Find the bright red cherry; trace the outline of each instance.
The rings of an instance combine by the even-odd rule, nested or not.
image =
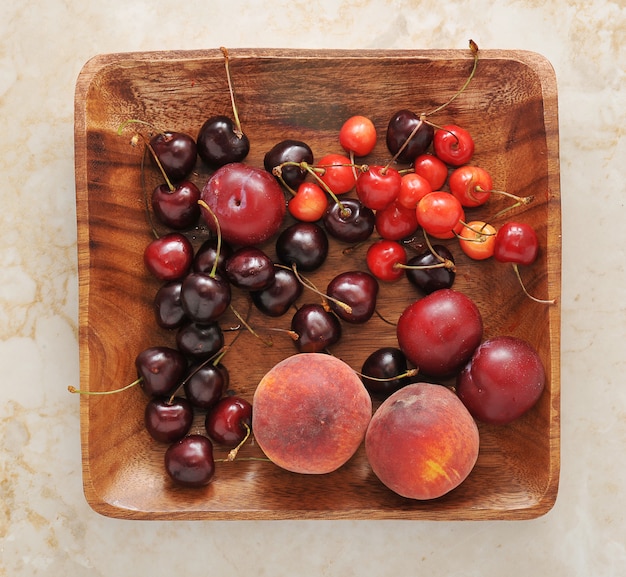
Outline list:
[[[407,208],[403,206],[396,200],[383,209],[376,212],[376,218],[375,222],[376,229],[382,238],[393,240],[400,240],[408,237],[416,231],[418,227],[417,217],[415,208]]]
[[[429,153],[425,153],[416,158],[414,164],[414,169],[415,173],[425,178],[430,184],[432,190],[440,190],[445,183],[448,177],[448,167],[441,159]]]
[[[427,234],[439,239],[453,238],[456,232],[461,230],[464,219],[464,211],[462,206],[456,197],[449,193],[444,191],[434,191],[423,197],[419,202],[416,211],[418,224],[425,230]]]
[[[291,215],[298,220],[305,222],[314,222],[320,220],[324,215],[328,206],[328,198],[326,193],[318,184],[311,182],[304,182],[300,184],[296,193],[288,202],[288,210]]]
[[[436,130],[433,140],[433,145],[434,151],[437,157],[444,162],[452,166],[458,166],[468,163],[473,156],[475,147],[473,139],[468,131],[456,125],[450,124]]]
[[[485,204],[491,196],[493,185],[491,175],[484,169],[480,167],[472,165],[465,165],[455,169],[450,175],[448,183],[449,183],[450,192],[459,200],[464,207],[476,207]]]
[[[356,183],[356,190],[359,200],[367,207],[373,210],[379,210],[383,209],[393,202],[400,192],[402,182],[402,178],[400,174],[396,169],[386,166],[374,165],[359,174]]]
[[[424,177],[416,173],[408,173],[402,176],[400,191],[396,199],[399,204],[404,207],[410,209],[415,209],[419,201],[427,194],[434,190],[428,180]]]
[[[342,126],[339,133],[339,140],[342,147],[348,152],[352,152],[354,156],[361,157],[368,155],[373,149],[376,143],[377,136],[375,126],[369,118],[359,115],[355,115],[346,120]]]
[[[373,243],[368,249],[366,256],[366,260],[368,268],[373,275],[377,278],[384,281],[395,281],[401,278],[404,274],[404,269],[397,264],[404,265],[407,261],[407,256],[405,248],[399,243],[395,241],[385,239],[381,239]]]
[[[500,227],[495,237],[494,258],[500,262],[505,262],[521,265],[529,265],[533,263],[537,257],[539,245],[535,230],[528,224],[520,222],[508,222]]]
[[[183,277],[189,270],[193,261],[193,248],[190,241],[181,233],[173,232],[160,237],[150,242],[146,247],[144,251],[144,262],[147,269],[153,276],[160,280],[167,281],[179,279]]]
[[[344,155],[338,154],[328,154],[319,160],[316,164],[317,171],[322,171],[319,175],[321,179],[330,189],[334,194],[338,195],[346,193],[354,188],[356,181],[356,175],[350,159]]]

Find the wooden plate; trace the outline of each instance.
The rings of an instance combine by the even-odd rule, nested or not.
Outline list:
[[[521,271],[530,292],[558,300],[554,306],[539,305],[524,296],[510,266],[494,262],[471,263],[450,240],[458,265],[456,288],[469,294],[482,310],[486,337],[509,333],[529,340],[539,350],[548,374],[548,385],[539,403],[527,415],[508,426],[480,426],[481,452],[473,473],[458,489],[435,501],[417,502],[396,496],[379,483],[369,468],[362,447],[348,464],[328,476],[302,476],[286,472],[265,461],[239,459],[232,463],[218,463],[215,480],[202,490],[175,488],[165,475],[163,465],[164,446],[153,441],[142,427],[146,398],[139,388],[108,396],[82,396],[80,404],[84,489],[89,504],[99,513],[115,517],[142,519],[431,519],[450,520],[534,518],[551,510],[557,495],[560,460],[560,201],[557,94],[554,72],[545,58],[531,52],[481,51],[477,74],[463,95],[430,120],[442,125],[452,121],[468,129],[477,143],[473,162],[491,171],[496,188],[536,197],[533,203],[508,215],[536,227],[542,248],[537,262]],[[113,390],[135,379],[134,357],[147,346],[174,343],[175,334],[156,327],[151,302],[159,284],[143,269],[143,248],[152,239],[144,205],[144,190],[150,192],[160,179],[151,167],[141,177],[142,146],[130,146],[131,130],[118,135],[118,126],[132,118],[194,135],[208,116],[231,113],[222,52],[216,50],[115,54],[95,57],[86,64],[77,80],[75,104],[75,144],[80,294],[80,343],[81,387],[92,391]],[[230,51],[231,69],[242,124],[252,143],[247,162],[260,167],[266,151],[283,138],[306,140],[318,158],[329,152],[341,152],[336,134],[344,120],[355,113],[370,117],[379,129],[379,144],[367,160],[371,163],[389,160],[384,140],[388,119],[401,108],[427,112],[448,99],[465,81],[473,64],[470,50],[416,51],[237,50]],[[296,352],[291,340],[267,328],[288,328],[289,318],[269,319],[252,309],[249,322],[275,343],[269,348],[247,331],[223,360],[230,372],[232,390],[250,399],[261,376],[278,360]],[[357,369],[374,347],[397,344],[394,327],[375,316],[365,327],[344,325],[343,339],[331,351]],[[344,254],[342,244],[331,240],[331,253],[324,267],[308,277],[321,288],[340,270],[365,267],[365,245]],[[378,311],[392,322],[409,303],[421,296],[404,278],[396,283],[382,283]],[[488,218],[509,202],[494,197],[487,206],[470,212]],[[197,247],[208,235],[202,225],[188,234]],[[199,161],[193,179],[201,186],[210,174]],[[252,441],[239,454],[244,457],[262,455]],[[245,295],[238,294],[233,303],[244,312],[248,310]],[[197,415],[193,431],[202,433],[203,415]],[[300,302],[316,302],[317,297],[306,290]],[[224,328],[237,323],[228,316],[221,323]],[[273,243],[264,247],[274,257]]]

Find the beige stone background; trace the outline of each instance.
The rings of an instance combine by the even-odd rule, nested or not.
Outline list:
[[[626,386],[626,291],[624,222],[626,186],[626,1],[537,0],[412,1],[408,0],[216,1],[51,0],[46,2],[8,0],[0,8],[0,175],[3,183],[0,203],[0,576],[169,576],[174,575],[273,576],[353,576],[372,575],[605,577],[623,575],[626,567]],[[469,37],[485,48],[524,49],[540,52],[554,64],[559,86],[563,242],[562,341],[562,464],[560,493],[554,509],[544,517],[528,522],[338,522],[316,521],[264,522],[124,522],[98,516],[85,503],[81,482],[78,399],[67,394],[66,384],[78,381],[76,240],[73,151],[73,102],[75,80],[84,63],[95,54],[131,51],[228,47],[361,48],[464,48]]]

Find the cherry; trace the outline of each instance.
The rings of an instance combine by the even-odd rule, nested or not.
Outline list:
[[[298,220],[305,222],[314,222],[320,220],[326,212],[328,205],[328,198],[324,190],[318,184],[310,182],[303,182],[298,188],[295,194],[288,202],[288,210],[291,215]]]
[[[281,232],[276,241],[276,253],[279,261],[288,266],[296,265],[300,271],[313,271],[320,267],[327,257],[329,245],[327,236],[323,228],[315,223],[298,222],[288,227]]]
[[[459,397],[474,417],[482,422],[501,425],[509,423],[521,416],[533,407],[540,398],[545,386],[546,375],[540,356],[531,344],[513,336],[497,336],[482,343],[476,350],[470,360],[457,377],[456,390]]]
[[[190,269],[193,259],[193,247],[190,241],[183,234],[176,232],[172,232],[153,240],[147,245],[144,251],[144,263],[148,271],[156,278],[163,281],[175,280],[183,277]]]
[[[286,139],[273,146],[264,156],[264,167],[267,172],[274,174],[273,170],[277,167],[281,167],[280,172],[280,177],[276,177],[282,183],[289,188],[293,190],[297,189],[304,181],[309,172],[304,168],[297,166],[301,163],[312,165],[314,161],[313,153],[308,144],[298,140]]]
[[[480,167],[472,165],[464,165],[453,170],[449,177],[448,184],[451,192],[459,201],[465,207],[474,207],[483,205],[488,201],[492,193],[493,185],[491,175],[484,169]]]
[[[155,318],[157,323],[161,328],[168,329],[173,329],[178,327],[185,321],[185,313],[181,303],[180,296],[182,280],[169,281],[165,283],[158,289],[154,299],[154,304]]]
[[[465,254],[474,260],[485,260],[493,256],[495,248],[496,236],[496,230],[494,226],[483,221],[471,221],[465,225],[463,229],[458,235],[459,245]]]
[[[432,246],[432,250],[428,249],[413,257],[408,260],[405,272],[408,280],[415,286],[425,293],[429,294],[437,290],[452,287],[456,276],[456,271],[454,265],[454,258],[451,252],[445,246],[436,244]]]
[[[362,242],[370,238],[375,227],[375,215],[373,210],[365,206],[357,199],[347,198],[340,203],[332,203],[328,208],[322,220],[325,230],[334,238],[341,241],[349,243],[357,243]]]
[[[231,299],[231,292],[229,282],[220,276],[207,273],[192,272],[187,275],[181,286],[181,303],[187,317],[193,321],[200,323],[210,323],[216,320],[229,306]]]
[[[377,231],[382,238],[390,240],[399,240],[408,237],[416,231],[418,227],[417,217],[415,207],[411,208],[407,208],[399,203],[398,199],[384,208],[376,212],[375,226]]]
[[[246,400],[237,396],[227,396],[219,400],[208,412],[205,419],[205,427],[208,435],[214,442],[227,448],[234,448],[244,441],[249,436],[252,419],[252,405]]]
[[[225,266],[225,274],[230,283],[240,289],[257,291],[268,287],[274,280],[275,272],[275,268],[273,263],[269,256],[259,248],[248,246],[236,250],[227,260]]]
[[[228,371],[224,365],[220,363],[205,362],[200,365],[194,366],[189,370],[189,375],[185,380],[183,384],[185,395],[188,400],[192,405],[201,409],[208,410],[216,404],[227,390],[229,385],[230,379]]]
[[[399,317],[396,329],[399,346],[409,361],[423,373],[435,378],[445,378],[456,374],[467,362],[482,340],[483,330],[482,318],[476,305],[467,295],[453,289],[440,289],[408,305]]]
[[[193,488],[207,485],[213,478],[215,471],[212,442],[203,435],[192,434],[186,436],[169,446],[165,453],[165,469],[170,478],[179,485]]]
[[[342,332],[340,322],[334,314],[328,311],[320,304],[311,303],[301,306],[292,317],[291,329],[298,337],[295,343],[299,352],[321,352],[339,341]]]
[[[356,190],[359,200],[367,207],[373,210],[380,210],[385,208],[395,200],[400,191],[402,178],[399,172],[393,168],[385,166],[376,165],[369,166],[367,170],[361,172],[356,181]]]
[[[339,133],[339,141],[342,147],[349,153],[355,156],[360,157],[367,156],[373,149],[376,143],[377,137],[375,125],[369,118],[359,115],[355,115],[346,120],[342,126]]]
[[[530,294],[527,290],[522,280],[518,265],[530,265],[536,260],[539,249],[539,242],[535,231],[530,225],[520,222],[508,222],[501,226],[496,234],[493,257],[500,262],[507,263],[512,263],[514,271],[524,293],[527,297],[536,302],[544,304],[553,304],[557,301],[553,299],[540,299]]]
[[[494,258],[500,262],[509,263],[514,263],[520,265],[529,265],[533,263],[537,256],[539,248],[539,243],[535,230],[529,225],[522,222],[507,222],[500,227],[495,237]]]
[[[364,271],[355,270],[341,273],[337,275],[329,282],[326,293],[330,297],[329,306],[340,318],[347,322],[359,324],[367,322],[372,316],[375,311],[379,286],[375,277]],[[350,308],[339,306],[335,301],[340,301]]]
[[[193,272],[203,272],[210,273],[213,269],[216,258],[218,259],[216,267],[216,273],[225,274],[225,264],[227,260],[233,252],[233,250],[230,245],[224,242],[220,242],[219,252],[218,256],[218,246],[217,238],[213,237],[203,242],[196,252],[192,265]]]
[[[259,291],[250,292],[253,303],[260,311],[269,316],[274,317],[281,316],[287,312],[291,306],[295,303],[302,293],[303,287],[295,274],[292,270],[279,267],[275,270],[273,283],[268,287]]]
[[[402,351],[395,347],[382,347],[371,353],[366,359],[361,368],[361,378],[364,385],[370,394],[379,397],[385,398],[394,392],[410,383],[412,379],[409,373],[407,361],[406,357]]]
[[[188,433],[191,427],[193,420],[193,409],[191,404],[186,398],[180,397],[154,397],[147,402],[144,414],[144,421],[146,429],[152,438],[161,443],[171,443],[180,439]]]
[[[224,56],[225,67],[234,119],[221,115],[212,116],[204,122],[199,131],[197,138],[197,146],[198,154],[203,161],[212,168],[218,168],[227,164],[241,162],[248,154],[250,147],[249,140],[242,130],[235,102],[230,72],[228,51],[222,46],[221,50]]]
[[[286,203],[282,189],[274,177],[263,169],[240,163],[230,163],[218,169],[208,180],[201,192],[201,199],[211,209],[213,215],[201,204],[201,212],[210,229],[216,231],[216,219],[219,223],[223,240],[234,245],[248,246],[261,244],[277,232],[286,212]]]
[[[463,207],[456,197],[449,193],[444,191],[434,191],[423,197],[419,202],[416,209],[417,221],[427,234],[439,239],[453,238],[456,232],[462,230],[462,223],[465,218]]]
[[[443,186],[448,178],[448,168],[442,160],[429,153],[421,154],[415,159],[414,168],[415,173],[426,179],[430,184],[432,190],[440,190]]]
[[[170,394],[172,390],[179,386],[187,370],[187,362],[183,354],[176,349],[165,346],[154,346],[143,350],[136,356],[135,363],[140,385],[144,392],[149,396],[165,396]]]
[[[200,198],[200,191],[194,183],[188,180],[184,180],[174,187],[164,183],[156,187],[152,194],[151,203],[154,213],[161,223],[173,229],[181,230],[190,228],[197,223],[200,213],[198,202]]]
[[[169,179],[174,182],[179,182],[184,180],[191,172],[195,166],[197,158],[197,146],[195,140],[189,135],[183,132],[167,131],[156,133],[149,141],[149,146],[151,153],[150,157],[153,164],[163,170]],[[155,155],[158,159],[158,164],[155,158]]]
[[[466,130],[454,124],[449,124],[435,131],[433,142],[434,154],[442,161],[452,166],[458,166],[468,163],[473,157],[475,145],[470,133]]]
[[[223,333],[218,324],[213,322],[204,323],[190,322],[186,323],[178,329],[176,336],[176,344],[178,349],[187,356],[196,359],[206,359],[216,354],[224,345],[224,338]]]
[[[398,280],[405,274],[400,265],[406,264],[407,260],[406,249],[396,241],[382,239],[371,244],[366,253],[366,260],[368,268],[375,277],[381,280],[390,282]]]
[[[418,114],[406,109],[403,109],[396,112],[391,118],[388,124],[386,135],[386,140],[387,148],[396,159],[401,162],[412,163],[416,158],[427,150],[433,140],[434,129],[431,124],[424,121]]]
[[[320,178],[331,191],[336,195],[344,194],[350,191],[354,188],[357,179],[353,164],[349,158],[344,155],[332,153],[325,156],[316,164],[316,173],[318,173]]]
[[[419,201],[427,194],[433,191],[431,184],[425,177],[415,172],[411,173],[407,173],[402,176],[400,190],[396,200],[402,207],[415,210]]]

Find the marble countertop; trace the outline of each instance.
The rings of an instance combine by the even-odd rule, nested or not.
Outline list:
[[[623,573],[626,562],[626,390],[622,383],[626,360],[626,280],[623,218],[626,213],[624,195],[626,100],[626,6],[623,1],[537,0],[412,2],[408,0],[241,1],[172,3],[112,0],[104,3],[53,0],[49,2],[5,3],[0,11],[0,108],[5,137],[0,141],[0,167],[4,182],[1,211],[0,354],[0,575],[23,576],[46,575],[101,576],[194,574],[237,575],[378,575],[419,574],[493,577],[502,575],[613,576]],[[73,132],[74,83],[84,63],[97,53],[227,47],[360,48],[463,48],[471,37],[483,48],[524,49],[544,54],[555,67],[559,90],[563,238],[562,299],[562,441],[560,490],[554,509],[538,520],[514,522],[285,521],[177,522],[121,521],[100,516],[89,509],[82,492],[78,399],[67,394],[66,385],[78,382],[78,307]]]

